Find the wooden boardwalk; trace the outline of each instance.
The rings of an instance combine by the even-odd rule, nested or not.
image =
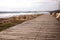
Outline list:
[[[8,29],[1,32],[0,33],[0,40],[60,40],[60,24],[53,16],[49,15],[44,15],[40,16],[32,20],[27,21],[21,24],[19,24]]]

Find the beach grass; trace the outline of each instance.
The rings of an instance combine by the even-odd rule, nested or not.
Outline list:
[[[5,19],[5,18],[2,21],[0,21],[0,31],[5,30],[5,29],[9,28],[18,24],[20,24],[26,21],[33,19],[43,14],[34,14],[34,15],[22,15],[17,17],[17,16],[11,17],[11,18],[7,18]],[[5,20],[5,21],[4,21]]]

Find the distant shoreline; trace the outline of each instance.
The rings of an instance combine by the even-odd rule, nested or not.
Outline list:
[[[37,14],[43,14],[41,13],[1,13],[0,16],[0,18],[8,18],[14,16],[24,15],[28,15]],[[45,12],[45,14],[46,14],[46,13]]]

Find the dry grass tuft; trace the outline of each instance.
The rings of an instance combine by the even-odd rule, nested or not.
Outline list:
[[[4,30],[15,25],[20,24],[25,21],[30,20],[39,16],[43,14],[34,14],[32,15],[24,15],[16,16],[8,18],[1,18],[0,21],[0,31]]]

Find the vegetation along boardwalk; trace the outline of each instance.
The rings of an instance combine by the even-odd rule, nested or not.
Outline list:
[[[27,21],[21,24],[19,24],[10,28],[0,32],[0,40],[60,40],[60,22],[56,20],[57,19],[50,15],[45,15],[47,14],[40,16],[32,20]]]

